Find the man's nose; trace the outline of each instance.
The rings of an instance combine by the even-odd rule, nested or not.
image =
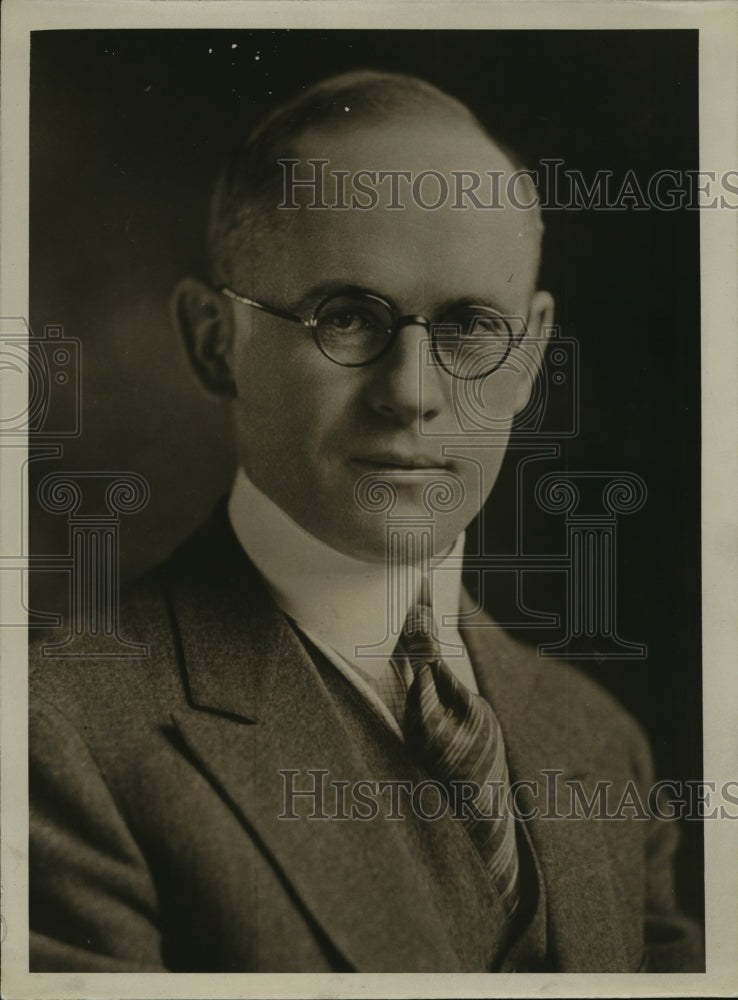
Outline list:
[[[372,373],[367,388],[367,394],[370,405],[379,414],[404,426],[419,420],[425,422],[432,419],[441,411],[446,395],[445,381],[449,377],[435,362],[431,354],[428,328],[413,317],[408,317],[406,321],[401,321],[390,350],[370,369]]]

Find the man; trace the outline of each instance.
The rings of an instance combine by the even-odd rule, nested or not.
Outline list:
[[[272,114],[248,139],[220,177],[210,216],[210,281],[184,280],[174,294],[174,316],[204,387],[230,400],[239,466],[229,500],[167,563],[133,588],[120,610],[127,634],[148,645],[148,658],[39,664],[32,671],[32,971],[677,971],[701,968],[697,930],[675,908],[671,876],[673,826],[626,811],[613,822],[540,800],[543,782],[609,783],[616,804],[630,788],[646,797],[651,775],[648,749],[634,723],[598,688],[561,664],[540,663],[477,610],[459,584],[465,530],[494,487],[514,416],[526,405],[552,318],[553,300],[536,286],[542,230],[512,158],[456,100],[413,78],[366,72],[326,80]],[[475,177],[495,179],[497,208],[485,210],[466,182]],[[471,440],[464,432],[470,406],[488,419],[489,435]]]

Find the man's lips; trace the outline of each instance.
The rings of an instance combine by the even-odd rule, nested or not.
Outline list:
[[[417,455],[394,452],[379,452],[360,456],[353,459],[355,463],[368,469],[408,471],[423,470],[439,471],[449,469],[449,463],[443,459],[433,456]]]

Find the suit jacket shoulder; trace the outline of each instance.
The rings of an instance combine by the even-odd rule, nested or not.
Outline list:
[[[313,663],[238,544],[222,509],[159,568],[125,590],[118,615],[123,634],[146,648],[145,656],[115,659],[96,656],[94,636],[89,639],[89,655],[66,660],[44,655],[42,639],[32,647],[30,690],[32,811],[31,900],[34,971],[82,970],[315,971],[348,967],[371,971],[450,971],[461,968],[427,900],[388,840],[391,823],[375,834],[363,825],[277,823],[276,777],[280,769],[316,759],[332,761],[339,776],[363,771]],[[655,969],[699,968],[698,933],[675,909],[671,877],[674,825],[629,822],[604,825],[587,815],[567,823],[531,818],[529,828],[546,885],[551,961],[562,971],[634,971],[649,961]],[[480,691],[493,705],[504,734],[511,779],[520,784],[519,806],[533,817],[533,783],[555,772],[555,780],[579,782],[589,803],[597,781],[608,780],[619,797],[630,780],[644,789],[650,780],[650,756],[641,730],[612,697],[573,667],[538,658],[530,648],[513,640],[481,611],[469,613],[462,629],[477,675]],[[365,913],[370,899],[388,918],[366,926]],[[356,858],[373,851],[372,875]]]

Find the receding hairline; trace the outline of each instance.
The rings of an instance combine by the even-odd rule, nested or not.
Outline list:
[[[271,232],[272,224],[259,209],[278,180],[277,161],[296,153],[295,147],[313,132],[346,133],[347,113],[353,129],[394,123],[401,112],[415,120],[421,114],[467,126],[506,159],[514,170],[524,167],[518,155],[492,134],[462,101],[420,78],[407,74],[368,70],[355,70],[318,81],[276,108],[260,121],[221,169],[211,203],[208,231],[208,255],[212,277],[227,279],[233,271],[241,237],[250,229],[252,246]]]
[[[332,119],[338,122],[344,119],[347,110],[359,115],[365,121],[381,121],[397,110],[428,109],[433,108],[450,116],[467,120],[483,133],[488,134],[481,122],[463,102],[425,80],[413,75],[364,69],[340,74],[318,81],[268,114],[251,132],[248,142],[258,141],[273,129],[276,124],[291,118],[300,122],[293,133],[295,137],[309,128],[324,124]]]

